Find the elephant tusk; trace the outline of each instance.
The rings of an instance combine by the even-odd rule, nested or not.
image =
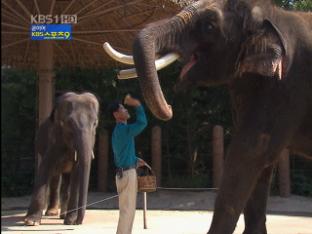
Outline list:
[[[179,58],[179,55],[176,53],[170,53],[160,58],[155,61],[155,66],[157,71],[169,65],[175,61]],[[135,78],[138,76],[135,68],[131,68],[131,69],[120,70],[117,75],[118,79],[128,79]]]
[[[77,159],[77,151],[75,151],[74,160],[76,163]]]
[[[118,72],[117,77],[119,79],[128,79],[137,78],[138,76],[136,72],[136,69],[134,68],[130,68],[132,69],[127,69],[121,70]]]
[[[92,150],[92,156],[91,154],[93,160],[94,158],[95,160],[95,156],[93,151]]]
[[[105,42],[103,45],[103,47],[106,52],[110,57],[119,62],[126,64],[133,65],[135,64],[133,58],[133,56],[126,55],[119,52],[112,48],[108,42]]]

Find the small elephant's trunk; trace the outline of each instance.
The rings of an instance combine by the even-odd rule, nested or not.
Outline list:
[[[77,147],[78,159],[79,189],[78,196],[78,206],[80,209],[78,210],[78,214],[76,224],[81,224],[83,220],[87,203],[88,190],[90,174],[91,163],[93,152],[92,148],[93,148],[92,142],[92,138],[90,134],[85,133],[81,137],[81,138],[80,142]]]

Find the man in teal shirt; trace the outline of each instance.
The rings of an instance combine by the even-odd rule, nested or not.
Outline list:
[[[145,165],[145,161],[135,156],[135,137],[144,130],[147,125],[147,121],[144,109],[139,100],[127,95],[125,99],[125,104],[134,107],[136,111],[136,121],[131,124],[127,124],[127,121],[130,117],[127,109],[121,103],[115,103],[111,105],[110,109],[116,121],[116,125],[112,134],[112,145],[115,165],[117,169],[116,180],[116,185],[119,196],[119,218],[117,230],[117,234],[131,234],[135,214],[138,182],[137,181],[137,177],[136,168]]]

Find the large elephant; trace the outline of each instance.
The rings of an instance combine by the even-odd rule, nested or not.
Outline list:
[[[96,129],[98,124],[99,103],[97,99],[93,94],[86,92],[79,94],[72,92],[67,92],[57,98],[55,106],[49,118],[42,123],[36,137],[36,150],[42,157],[35,183],[30,205],[25,220],[25,225],[39,225],[42,217],[42,212],[45,207],[48,187],[50,188],[50,196],[48,208],[46,214],[51,215],[57,214],[58,208],[58,188],[61,174],[63,174],[62,183],[63,202],[61,212],[65,215],[64,224],[81,224],[84,217],[88,190],[91,160],[94,156],[93,149],[95,142]],[[70,186],[69,194],[66,186]]]
[[[266,234],[266,207],[273,167],[283,148],[287,147],[299,154],[312,157],[312,12],[303,12],[287,11],[275,6],[268,0],[200,0],[188,6],[172,18],[153,23],[147,26],[138,33],[133,45],[133,58],[112,53],[115,58],[122,62],[130,64],[134,62],[144,98],[152,113],[160,119],[167,120],[172,117],[172,110],[165,100],[158,79],[157,70],[161,61],[154,58],[172,53],[172,57],[181,57],[186,64],[181,72],[176,89],[188,87],[192,84],[204,86],[228,84],[234,111],[233,115],[236,130],[226,155],[224,173],[216,200],[213,218],[208,234],[229,234],[233,232],[241,212],[244,212],[245,222],[244,234]],[[135,69],[120,71],[119,78],[127,78],[136,76]]]

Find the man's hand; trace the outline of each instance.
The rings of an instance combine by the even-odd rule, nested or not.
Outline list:
[[[124,100],[124,104],[127,104],[125,105],[136,107],[141,105],[141,102],[139,100],[132,97],[131,96],[130,94],[127,94]]]
[[[146,165],[146,163],[143,159],[139,158],[138,157],[137,166],[137,167],[141,167]]]

